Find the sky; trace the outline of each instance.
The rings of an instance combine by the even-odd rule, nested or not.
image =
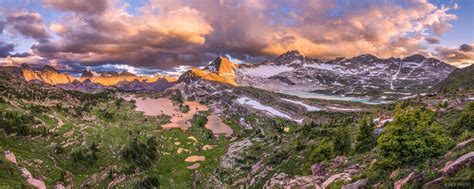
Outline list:
[[[418,53],[430,57],[434,57],[456,66],[461,67],[474,64],[474,1],[466,0],[322,0],[93,0],[0,0],[0,65],[18,65],[25,63],[36,65],[49,65],[77,76],[86,68],[102,71],[126,70],[139,75],[164,74],[178,74],[184,70],[205,65],[221,54],[240,62],[254,63],[273,58],[290,50],[297,50],[307,56],[328,60],[340,57],[351,57],[363,54],[372,54],[382,58],[403,57]]]

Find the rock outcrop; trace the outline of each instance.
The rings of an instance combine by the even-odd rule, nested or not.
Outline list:
[[[448,175],[452,174],[456,172],[460,169],[465,165],[469,163],[473,160],[474,160],[474,151],[472,152],[470,152],[460,157],[453,162],[449,162],[439,171],[444,175]]]
[[[191,69],[191,70],[184,73],[179,77],[178,82],[187,82],[198,79],[202,79],[206,80],[215,81],[222,83],[231,84],[229,85],[237,86],[236,77],[234,69],[236,69],[240,66],[237,64],[232,62],[225,57],[219,56],[210,64],[203,69],[195,68]]]
[[[401,189],[404,184],[405,184],[414,178],[415,174],[415,172],[411,172],[408,176],[395,182],[394,184],[394,188],[397,189]]]
[[[169,82],[175,82],[176,80],[177,79],[166,76],[157,75],[153,77],[143,76],[138,76],[134,74],[125,71],[123,72],[109,72],[99,73],[89,70],[84,70],[82,73],[80,80],[82,82],[89,80],[93,83],[102,84],[100,85],[109,86],[116,85],[122,82],[132,82],[136,81],[141,82],[152,83],[157,81],[160,79],[164,79]]]
[[[45,83],[53,85],[70,83],[76,80],[73,76],[63,73],[58,72],[57,70],[50,66],[46,65],[40,70],[38,71],[34,71],[30,66],[26,64],[22,64],[21,68],[23,76],[23,78],[27,81],[31,81],[36,80],[41,81]]]
[[[341,187],[341,189],[357,189],[365,187],[365,186],[367,183],[367,179],[363,179],[359,180],[355,182]]]

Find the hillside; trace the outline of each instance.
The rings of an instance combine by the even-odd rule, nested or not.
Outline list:
[[[474,75],[473,77],[474,69],[474,64],[469,66],[461,69],[457,69],[452,72],[447,78],[433,88],[433,91],[437,92],[448,93],[474,92]]]
[[[344,101],[308,99],[245,86],[234,86],[213,81],[198,79],[178,83],[162,92],[121,92],[113,88],[104,88],[92,94],[63,89],[42,83],[25,81],[11,68],[0,70],[0,106],[1,114],[0,150],[4,154],[0,159],[0,166],[4,171],[0,175],[0,187],[40,185],[74,187],[92,187],[147,188],[159,186],[165,188],[206,188],[221,187],[225,188],[244,187],[254,188],[273,187],[308,187],[313,186],[335,188],[357,184],[373,187],[392,187],[400,183],[412,186],[430,186],[457,180],[467,179],[472,173],[472,168],[464,165],[474,149],[472,124],[469,120],[473,109],[463,96],[452,96],[442,99],[421,96],[395,104],[373,105]],[[438,151],[420,156],[413,152],[404,155],[399,162],[386,164],[389,159],[381,151],[398,154],[384,147],[385,141],[378,136],[393,135],[391,131],[399,126],[397,120],[407,120],[416,125],[419,118],[409,118],[417,115],[449,131],[430,133],[435,137],[429,144],[443,144]],[[362,129],[366,119],[373,120],[375,125]],[[27,170],[33,179],[27,180],[22,174]],[[403,143],[405,149],[411,149],[410,143]],[[428,150],[433,146],[420,145]],[[417,134],[410,130],[407,135]],[[405,178],[406,182],[396,182]],[[446,100],[447,105],[440,106]]]

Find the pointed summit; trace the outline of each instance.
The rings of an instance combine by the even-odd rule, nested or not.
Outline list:
[[[204,70],[215,73],[221,76],[234,75],[234,69],[237,68],[238,68],[238,64],[234,63],[228,59],[222,56],[219,56],[207,66],[204,69]]]
[[[26,63],[24,63],[21,65],[21,69],[24,70],[31,70],[31,67]]]
[[[53,72],[57,72],[57,70],[53,67],[48,65],[44,65],[42,69],[43,72],[52,71]]]
[[[359,59],[370,60],[376,60],[380,59],[376,56],[371,54],[365,54],[355,57],[355,59]]]
[[[304,57],[304,55],[298,51],[296,50],[291,50],[281,55],[276,58],[276,62],[285,62],[292,61],[298,59],[303,59]]]
[[[407,57],[403,58],[402,60],[405,62],[418,62],[418,63],[423,61],[427,58],[426,57],[420,54],[414,54],[414,55]]]
[[[188,82],[193,80],[200,79],[215,81],[232,85],[236,86],[238,85],[235,80],[236,76],[234,70],[234,69],[238,69],[239,65],[222,56],[219,56],[207,66],[202,70],[198,68],[194,68],[184,73],[178,78],[178,82]]]

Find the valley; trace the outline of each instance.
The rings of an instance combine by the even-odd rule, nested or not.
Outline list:
[[[261,71],[236,65],[220,56],[201,73],[197,68],[185,73],[174,81],[163,80],[157,81],[124,79],[113,85],[104,85],[88,80],[49,83],[51,74],[17,68],[7,67],[0,69],[0,102],[1,118],[0,151],[4,152],[0,160],[0,187],[14,186],[44,188],[154,188],[240,188],[316,187],[335,188],[357,185],[372,187],[390,187],[398,185],[428,186],[450,181],[472,178],[471,153],[474,149],[472,123],[474,91],[463,86],[473,86],[472,80],[466,78],[462,72],[472,68],[460,69],[455,76],[443,76],[456,83],[428,81],[440,84],[414,90],[407,88],[391,89],[389,84],[372,95],[364,88],[354,87],[351,94],[338,92],[319,93],[318,87],[303,86],[313,91],[299,91],[301,84],[290,84],[267,74],[259,81]],[[383,153],[399,153],[383,145],[398,137],[394,131],[403,119],[423,127],[424,120],[437,130],[426,129],[432,138],[422,139],[439,146],[438,150],[414,156],[404,154],[395,160]],[[287,64],[282,60],[294,62],[294,56],[304,61],[311,59],[289,52],[273,63]],[[323,90],[342,87],[332,81]],[[285,68],[278,75],[299,73]],[[402,73],[407,79],[418,67]],[[47,72],[62,74],[48,67]],[[37,75],[32,81],[25,74]],[[279,86],[266,88],[269,82]],[[454,163],[459,163],[454,169],[448,166]],[[404,82],[394,79],[395,83]]]

